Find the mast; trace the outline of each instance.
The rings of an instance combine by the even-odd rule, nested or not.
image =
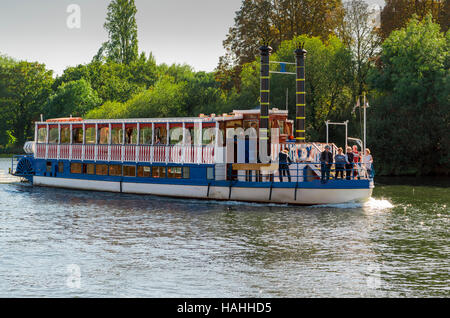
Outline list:
[[[269,111],[270,83],[269,60],[272,49],[269,45],[264,44],[259,48],[260,52],[261,65],[260,68],[260,125],[259,129],[260,133],[260,140],[266,143],[268,150],[270,149],[269,140]]]
[[[304,48],[304,44],[302,44],[294,51],[296,60],[296,114],[295,137],[296,143],[304,143],[306,138],[305,137],[305,108],[306,104],[305,79],[305,59],[307,51]]]

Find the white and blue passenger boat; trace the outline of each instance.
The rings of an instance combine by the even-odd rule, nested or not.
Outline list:
[[[27,154],[13,158],[12,174],[28,179],[35,186],[41,186],[123,193],[145,194],[187,198],[305,205],[342,203],[352,201],[362,201],[370,198],[373,187],[373,180],[366,172],[364,166],[356,166],[358,178],[330,180],[325,183],[321,182],[319,156],[324,149],[325,143],[305,142],[305,79],[304,60],[306,51],[300,48],[296,51],[297,112],[295,121],[288,119],[288,111],[269,107],[269,64],[270,46],[261,46],[261,104],[258,110],[236,110],[230,113],[219,115],[212,114],[186,118],[122,119],[101,120],[76,118],[58,118],[35,122],[35,140],[24,145]],[[285,176],[280,181],[278,158],[280,151],[286,149],[293,163],[289,165],[290,180]],[[334,153],[336,148],[335,144],[330,144]]]

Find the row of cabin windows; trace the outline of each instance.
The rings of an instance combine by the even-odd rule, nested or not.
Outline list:
[[[87,127],[85,130],[85,144],[124,144],[137,144],[137,128],[125,128],[125,137],[123,128],[113,127],[111,130],[111,143],[110,140],[109,127],[101,127],[98,129],[97,142],[96,139],[95,127]],[[154,131],[155,137],[153,142],[151,127],[144,127],[140,129],[139,138],[139,144],[144,145],[159,144],[163,145],[167,143],[167,131],[166,127],[155,127]],[[61,144],[70,144],[70,127],[66,127],[62,126],[60,132],[58,132],[58,127],[51,127],[49,130],[48,143],[55,144],[59,143],[59,138]],[[169,137],[170,144],[175,144],[180,143],[183,139],[183,132],[182,127],[172,127],[169,131]],[[215,137],[215,128],[202,128],[202,143],[205,145],[214,143]],[[83,144],[83,128],[72,128],[72,144]],[[186,144],[195,144],[194,140],[196,140],[195,135],[194,128],[186,128],[185,139]],[[38,128],[38,143],[47,143],[47,131],[46,127]]]
[[[175,178],[182,179],[180,178],[189,179],[190,177],[190,168],[188,167],[145,166],[127,165],[114,165],[101,164],[79,163],[70,163],[70,172],[74,174],[80,174],[110,176],[143,177],[162,178]]]

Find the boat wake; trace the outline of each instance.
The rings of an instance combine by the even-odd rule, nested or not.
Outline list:
[[[313,207],[318,208],[329,208],[350,209],[361,208],[371,210],[380,210],[389,209],[394,207],[394,205],[387,200],[383,199],[380,199],[370,198],[367,201],[363,202],[350,202],[335,204],[328,204],[316,205]]]
[[[5,171],[4,170],[0,170],[0,184],[5,184],[21,182],[22,178],[13,176],[9,174]]]

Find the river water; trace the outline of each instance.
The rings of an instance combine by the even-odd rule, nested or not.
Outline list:
[[[450,215],[450,179],[384,179],[378,178],[373,198],[366,203],[308,207],[214,202],[36,187],[18,183],[0,183],[0,297],[450,297],[449,233]],[[0,170],[7,170],[11,160],[0,158]]]

